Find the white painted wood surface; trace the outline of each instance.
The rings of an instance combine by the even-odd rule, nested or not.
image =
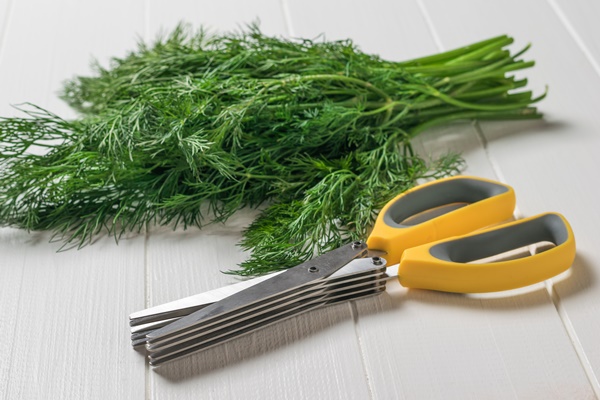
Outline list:
[[[317,311],[301,316],[154,371],[129,347],[127,317],[130,312],[233,282],[235,278],[218,272],[232,268],[245,256],[235,245],[242,229],[254,217],[252,211],[244,211],[224,225],[184,232],[152,227],[146,235],[133,236],[115,245],[109,237],[81,250],[55,253],[59,245],[48,243],[48,234],[31,234],[13,229],[0,229],[0,399],[87,398],[343,399],[504,398],[540,399],[557,398],[583,399],[600,397],[600,347],[600,250],[596,242],[600,216],[594,196],[600,194],[593,175],[599,168],[600,35],[595,19],[599,6],[581,0],[513,1],[374,0],[370,2],[310,0],[212,1],[145,1],[141,0],[92,2],[24,0],[0,0],[0,116],[16,113],[9,105],[30,101],[67,116],[73,113],[55,97],[62,81],[76,74],[86,74],[92,54],[102,62],[133,47],[138,37],[147,39],[183,20],[225,31],[259,18],[264,30],[271,34],[313,37],[323,32],[329,39],[352,37],[364,50],[396,61],[435,52],[503,33],[516,37],[520,46],[530,41],[535,45],[528,55],[539,63],[526,73],[538,93],[548,84],[551,93],[539,106],[548,115],[544,121],[470,124],[464,123],[428,131],[415,142],[421,154],[437,154],[450,150],[462,152],[468,164],[466,173],[502,180],[516,187],[520,217],[550,210],[560,211],[571,221],[578,240],[578,256],[570,272],[550,282],[499,295],[463,296],[405,289],[392,282],[384,295]]]

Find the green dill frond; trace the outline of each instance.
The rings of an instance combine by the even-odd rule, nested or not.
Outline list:
[[[60,95],[80,116],[69,121],[32,105],[22,106],[23,118],[0,118],[0,225],[35,230],[51,230],[66,247],[83,246],[105,231],[118,239],[124,232],[139,231],[147,224],[170,224],[187,227],[225,220],[242,207],[266,205],[259,217],[245,230],[241,246],[253,252],[237,273],[251,275],[289,267],[354,238],[365,237],[379,209],[394,196],[414,185],[419,178],[452,175],[462,167],[462,160],[454,154],[429,162],[414,154],[409,140],[425,129],[455,120],[540,118],[532,104],[542,99],[525,90],[526,80],[516,80],[511,73],[534,65],[518,59],[526,49],[512,55],[507,47],[513,40],[505,35],[441,54],[400,63],[387,61],[360,51],[351,41],[294,40],[265,36],[255,24],[235,34],[212,34],[182,25],[151,44],[140,43],[137,49],[103,67],[95,63],[92,76],[76,77],[65,83]]]

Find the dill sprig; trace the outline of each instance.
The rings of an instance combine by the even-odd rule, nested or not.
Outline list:
[[[382,205],[423,177],[440,177],[458,172],[463,162],[458,156],[446,156],[430,165],[412,151],[410,139],[427,128],[460,119],[520,119],[541,117],[531,104],[541,99],[522,89],[527,82],[508,75],[513,71],[531,67],[534,62],[518,60],[525,50],[512,54],[507,48],[513,39],[502,36],[436,55],[405,62],[390,62],[362,52],[349,40],[335,41],[288,40],[264,35],[254,24],[242,32],[218,35],[194,32],[182,25],[152,45],[142,44],[124,58],[113,58],[108,68],[95,64],[93,76],[75,78],[65,84],[61,96],[80,116],[69,121],[33,105],[22,106],[23,117],[0,119],[0,225],[51,231],[66,247],[86,245],[104,230],[118,238],[125,232],[141,230],[148,223],[189,227],[225,220],[242,207],[264,205],[260,216],[245,230],[241,246],[253,252],[236,273],[251,275],[289,267],[366,233]]]

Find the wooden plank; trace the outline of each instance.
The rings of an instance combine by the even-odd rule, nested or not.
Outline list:
[[[354,333],[354,325],[350,311],[345,304],[302,315],[228,343],[153,370],[149,376],[151,398],[197,398],[200,392],[203,398],[249,398],[253,399],[312,398],[338,398],[342,392],[347,399],[363,399],[369,397],[358,345]],[[244,210],[225,225],[208,226],[200,231],[194,230],[170,232],[164,229],[153,230],[149,238],[148,259],[150,298],[152,304],[157,304],[221,286],[235,281],[235,277],[218,272],[233,269],[246,256],[236,246],[244,226],[250,223],[257,213]],[[154,32],[161,26],[171,27],[176,24],[185,10],[189,21],[195,26],[202,24],[218,31],[227,31],[236,28],[237,24],[260,18],[262,28],[267,34],[286,35],[286,29],[280,3],[275,0],[249,3],[227,1],[206,5],[191,1],[179,3],[175,10],[170,2],[152,2],[149,15],[150,31]]]
[[[118,247],[112,238],[105,238],[84,249],[57,253],[60,244],[48,242],[50,238],[47,234],[30,234],[16,229],[1,229],[0,244],[2,278],[0,282],[0,302],[2,309],[0,320],[2,362],[0,368],[0,391],[4,398],[141,398],[145,393],[143,360],[131,350],[128,339],[127,315],[130,311],[144,307],[144,236],[123,240]],[[88,73],[91,53],[103,59],[108,55],[121,53],[134,42],[136,30],[142,31],[142,20],[136,20],[142,1],[76,4],[68,1],[47,2],[30,0],[13,2],[9,28],[5,29],[0,67],[0,115],[15,114],[9,105],[31,101],[67,116],[74,115],[55,97],[61,81],[75,74]]]
[[[0,289],[0,331],[3,332],[3,337],[0,341],[0,353],[6,357],[10,358],[12,353],[15,336],[16,325],[19,317],[18,315],[20,295],[24,271],[22,264],[22,257],[14,258],[10,257],[10,252],[5,255],[3,251],[3,256],[0,265],[2,269],[2,279],[0,282],[1,291]],[[20,245],[19,240],[16,240],[17,236],[9,229],[3,228],[0,232],[0,247],[16,248]],[[7,393],[10,373],[10,362],[4,362],[0,364],[0,393]]]
[[[152,397],[265,398],[337,398],[466,397],[585,398],[593,396],[550,300],[541,284],[513,297],[461,296],[405,290],[392,283],[388,295],[305,315],[149,374]],[[126,241],[116,248],[109,238],[81,251],[55,254],[56,245],[47,244],[48,237],[7,229],[0,233],[3,275],[0,285],[0,330],[8,333],[0,342],[0,349],[11,361],[0,364],[0,392],[8,398],[41,398],[144,397],[144,359],[129,349],[125,319],[128,312],[143,308],[143,237]],[[549,144],[539,143],[548,125],[531,124],[523,136],[524,124],[483,124],[492,159],[516,189],[525,214],[560,207],[568,211],[579,238],[580,255],[570,278],[556,284],[557,305],[566,310],[565,324],[571,323],[592,365],[598,365],[594,344],[599,325],[594,308],[599,294],[594,280],[597,258],[592,237],[597,216],[585,171],[598,169],[592,150],[596,148],[595,85],[586,85],[591,76],[584,71],[568,89],[566,66],[574,70],[587,62],[579,56],[565,64],[551,57],[575,54],[576,46],[564,42],[564,32],[554,32],[556,20],[542,2],[526,6],[524,17],[506,14],[524,6],[513,1],[499,8],[460,3],[456,7],[440,3],[427,4],[436,27],[443,26],[442,42],[449,47],[470,42],[508,19],[518,32],[532,33],[530,18],[546,18],[534,25],[543,27],[534,43],[548,40],[553,46],[534,56],[541,64],[554,63],[534,85],[549,81],[560,88],[561,97],[575,103],[565,109],[562,102],[543,102],[544,108],[577,123],[567,133],[580,143],[567,144],[563,137],[564,127],[555,128]],[[53,95],[62,79],[87,70],[88,52],[105,57],[132,47],[135,31],[151,37],[159,25],[172,26],[183,14],[194,23],[205,22],[222,31],[260,14],[266,32],[283,34],[285,26],[278,1],[249,5],[230,2],[202,6],[190,1],[181,4],[151,3],[146,15],[138,2],[119,2],[119,14],[107,5],[44,4],[30,1],[16,3],[0,66],[0,115],[11,113],[5,104],[32,100],[63,114],[69,112]],[[219,286],[234,279],[214,272],[230,268],[245,255],[235,249],[241,227],[253,217],[249,214],[201,233],[153,231],[148,243],[148,306]],[[325,32],[328,38],[353,36],[364,49],[398,60],[437,51],[414,2],[400,5],[382,2],[365,7],[356,3],[334,8],[328,2],[290,3],[291,32],[303,37]],[[494,171],[474,129],[467,123],[426,133],[418,144],[423,154],[442,152],[446,147],[464,149],[471,173],[493,177]],[[449,22],[464,14],[479,23],[463,25],[460,32]],[[566,171],[555,161],[565,154],[575,154]],[[552,181],[569,190],[558,195]],[[73,56],[73,48],[86,53],[84,57]],[[540,148],[539,154],[518,150]],[[395,43],[406,49],[395,53]],[[152,23],[145,30],[143,18]],[[369,385],[363,375],[365,363]]]
[[[546,114],[546,120],[531,124],[526,131],[515,130],[513,126],[494,123],[482,124],[490,153],[499,165],[506,180],[515,186],[523,214],[529,215],[548,210],[562,211],[572,224],[578,241],[578,255],[568,278],[559,279],[554,285],[555,301],[568,331],[597,396],[600,394],[597,375],[600,370],[600,350],[597,345],[600,319],[594,305],[600,300],[600,290],[595,278],[600,260],[600,251],[595,243],[600,218],[594,197],[598,194],[598,187],[590,183],[589,172],[598,170],[599,162],[594,150],[599,147],[600,139],[597,134],[600,128],[596,107],[599,101],[600,77],[549,4],[542,1],[526,2],[508,1],[501,4],[477,4],[467,1],[454,2],[451,6],[444,1],[429,1],[425,2],[445,45],[452,46],[465,41],[469,35],[490,36],[504,31],[510,26],[510,34],[517,37],[522,45],[524,40],[535,43],[529,56],[537,61],[536,67],[528,73],[532,83],[539,91],[546,83],[550,85],[550,96],[539,105]],[[447,15],[448,11],[460,13],[469,21],[469,30],[457,30]]]
[[[581,398],[592,397],[593,393],[553,305],[542,283],[523,290],[504,294],[495,299],[484,296],[466,296],[402,289],[395,283],[391,283],[387,294],[375,299],[357,302],[358,325],[357,330],[362,348],[373,398],[536,398],[570,396]],[[388,58],[399,60],[438,51],[434,38],[427,28],[427,19],[413,11],[418,5],[380,3],[370,4],[369,10],[358,7],[328,8],[319,2],[291,3],[294,31],[301,36],[324,28],[328,37],[338,38],[352,36],[365,51],[378,52],[377,45],[382,38],[394,38],[394,43],[408,44],[408,52],[401,46],[389,46]],[[457,124],[448,127],[435,129],[422,135],[415,144],[422,154],[440,154],[446,151],[462,151],[468,165],[467,173],[496,178],[496,170],[475,128],[468,124]],[[464,35],[463,40],[451,46],[463,45],[484,38],[471,33],[466,23],[460,30]],[[448,4],[442,13],[448,21],[454,21],[462,15]],[[327,25],[316,25],[309,15],[327,21]],[[530,124],[503,124],[513,129],[522,129]],[[407,31],[403,36],[397,33],[398,25]],[[295,19],[299,14],[306,17]],[[376,28],[360,29],[365,26]]]
[[[59,398],[63,399],[100,398],[133,398],[144,396],[144,364],[140,357],[132,351],[127,339],[128,326],[126,317],[127,310],[143,306],[143,237],[122,241],[117,248],[111,238],[106,238],[82,250],[55,253],[59,245],[48,243],[48,234],[28,234],[21,230],[3,229],[0,238],[3,277],[0,290],[3,310],[0,325],[3,337],[0,348],[4,361],[0,370],[0,389],[6,398]]]

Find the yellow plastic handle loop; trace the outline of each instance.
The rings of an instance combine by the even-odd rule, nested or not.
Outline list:
[[[568,269],[575,258],[575,241],[572,230],[565,218],[557,213],[546,213],[461,237],[443,240],[409,249],[405,252],[398,269],[399,281],[404,287],[463,293],[480,293],[507,290],[530,285],[550,278]],[[552,242],[556,247],[534,255],[512,260],[477,264],[468,262],[482,259],[540,242]]]
[[[367,241],[368,249],[386,251],[385,257],[389,265],[399,263],[403,253],[406,249],[450,237],[460,235],[507,220],[512,216],[516,201],[514,191],[510,186],[497,182],[476,177],[456,176],[427,183],[416,187],[401,194],[388,203],[380,212],[372,232]],[[407,222],[412,218],[418,220],[418,216],[425,213],[435,213],[436,208],[445,213],[419,223]]]

